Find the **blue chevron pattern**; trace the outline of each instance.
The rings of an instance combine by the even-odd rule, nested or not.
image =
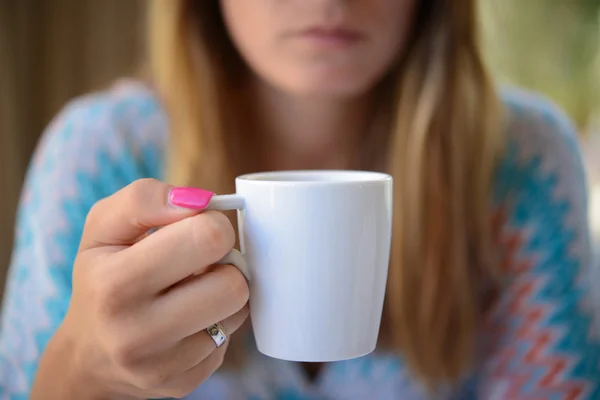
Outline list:
[[[581,306],[590,293],[589,283],[582,279],[590,259],[589,234],[585,225],[586,205],[579,153],[573,142],[575,136],[572,129],[565,130],[569,125],[548,107],[537,112],[538,119],[551,130],[562,126],[564,136],[560,147],[545,143],[539,144],[533,153],[523,155],[522,140],[510,142],[505,160],[498,171],[495,199],[505,215],[500,242],[519,246],[504,253],[513,255],[506,265],[510,281],[502,296],[507,298],[493,314],[491,325],[503,334],[494,354],[488,355],[486,376],[482,385],[483,398],[496,398],[593,399],[600,398],[600,340],[593,328],[592,313]],[[559,191],[565,176],[578,180],[566,191]],[[577,223],[573,218],[578,212],[583,223]],[[518,271],[510,270],[517,265],[527,267]],[[575,248],[578,243],[584,250]],[[523,108],[516,111],[524,114]]]

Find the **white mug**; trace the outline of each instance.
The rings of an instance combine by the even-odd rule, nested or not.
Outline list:
[[[279,359],[302,362],[331,362],[359,357],[370,353],[375,349],[379,331],[387,279],[392,227],[392,177],[382,173],[357,171],[287,171],[250,174],[236,177],[236,194],[213,197],[207,208],[215,210],[238,210],[241,255],[236,249],[220,262],[236,265],[248,279],[250,291],[250,314],[257,347],[262,354]]]

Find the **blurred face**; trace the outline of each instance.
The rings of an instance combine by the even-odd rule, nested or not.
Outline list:
[[[281,90],[301,96],[352,97],[366,92],[387,72],[401,51],[410,28],[415,0],[220,0],[226,26],[235,45],[252,70],[266,82]]]

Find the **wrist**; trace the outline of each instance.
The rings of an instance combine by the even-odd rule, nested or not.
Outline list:
[[[68,390],[67,397],[77,399],[102,400],[111,400],[116,398],[110,394],[108,390],[104,389],[99,380],[94,376],[94,372],[89,369],[87,361],[84,360],[85,355],[85,351],[74,345],[75,343],[71,338],[65,337],[57,347],[64,352],[70,352],[70,359],[68,363],[68,367],[66,387]]]
[[[56,346],[64,352],[70,352],[70,359],[68,365],[68,388],[70,388],[66,398],[93,400],[139,400],[133,397],[126,396],[111,389],[104,381],[101,375],[102,367],[97,366],[102,364],[94,361],[95,350],[85,343],[75,338],[81,335],[76,333],[72,335],[64,333]]]
[[[121,400],[121,398],[110,393],[99,381],[89,367],[89,363],[85,361],[79,340],[75,340],[75,335],[71,335],[62,324],[49,342],[42,356],[32,392],[32,400],[43,399],[50,397],[57,398],[91,400]]]

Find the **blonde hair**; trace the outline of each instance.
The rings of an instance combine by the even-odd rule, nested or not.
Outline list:
[[[420,0],[410,40],[398,64],[390,74],[393,92],[386,100],[386,109],[389,113],[384,140],[372,135],[378,154],[386,160],[386,168],[395,178],[394,235],[382,336],[404,356],[415,375],[431,388],[460,379],[472,364],[478,323],[484,308],[479,290],[482,281],[495,275],[496,263],[493,253],[490,210],[491,178],[501,146],[498,97],[484,67],[477,42],[476,0],[447,1],[439,0]],[[224,115],[225,105],[234,101],[233,86],[243,64],[227,36],[217,1],[153,0],[149,16],[149,57],[153,82],[169,114],[171,131],[167,175],[171,183],[196,185],[222,193],[233,190],[234,176],[243,169],[235,145],[242,139],[231,125],[235,119]],[[236,111],[229,105],[227,113]]]

